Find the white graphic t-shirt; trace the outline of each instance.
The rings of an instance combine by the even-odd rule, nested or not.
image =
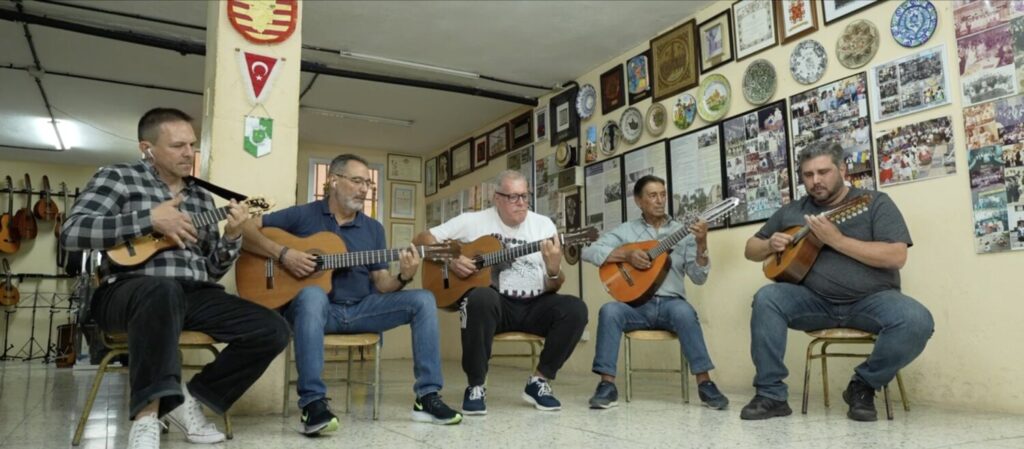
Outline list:
[[[465,213],[429,230],[437,240],[457,240],[464,243],[471,242],[482,236],[490,235],[499,239],[505,248],[511,248],[554,236],[557,232],[555,225],[548,217],[529,211],[526,218],[517,228],[504,225],[497,212],[493,207],[482,211]],[[518,258],[509,263],[498,264],[492,267],[492,284],[498,291],[507,296],[517,298],[531,298],[543,294],[546,276],[546,269],[541,252],[537,252]]]

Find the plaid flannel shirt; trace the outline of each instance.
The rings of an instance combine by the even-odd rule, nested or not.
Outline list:
[[[62,228],[61,241],[67,250],[108,249],[131,239],[153,233],[151,210],[161,203],[172,199],[172,193],[149,162],[140,161],[135,163],[118,164],[101,168],[94,176],[74,204]],[[100,268],[101,279],[120,274],[145,275],[204,281],[218,280],[228,271],[239,254],[241,239],[234,241],[221,238],[217,223],[197,228],[198,240],[183,250],[177,247],[159,252],[146,262],[135,267],[121,267],[105,262]],[[213,210],[215,206],[210,192],[188,181],[181,193],[186,196],[178,208],[182,211],[191,214]]]

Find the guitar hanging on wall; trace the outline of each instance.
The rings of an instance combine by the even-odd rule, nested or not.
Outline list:
[[[17,211],[14,217],[14,227],[17,233],[18,239],[23,240],[32,240],[36,238],[38,231],[36,220],[31,208],[32,204],[31,200],[32,190],[30,176],[26,173],[24,177],[25,196],[25,206]]]
[[[8,204],[7,211],[0,216],[0,252],[11,254],[16,253],[20,247],[20,240],[14,227],[13,190],[13,183],[10,176],[6,176],[6,190],[8,198]]]

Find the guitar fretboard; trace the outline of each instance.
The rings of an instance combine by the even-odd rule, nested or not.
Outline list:
[[[481,268],[511,261],[524,256],[540,251],[543,240],[539,240],[512,248],[505,249],[480,256],[483,262]]]
[[[190,216],[195,227],[200,227],[217,223],[227,218],[228,216],[229,206],[224,206],[213,210],[191,214]]]
[[[388,249],[365,251],[346,253],[326,254],[318,255],[318,268],[322,270],[330,270],[350,267],[392,262],[399,259],[401,252],[409,248],[396,248],[394,249]],[[426,253],[426,246],[417,246],[416,248],[422,258]]]

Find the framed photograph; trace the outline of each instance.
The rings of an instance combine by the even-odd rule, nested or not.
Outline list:
[[[812,0],[774,0],[776,4],[779,34],[781,40],[783,44],[800,38],[817,30],[818,28],[817,10]]]
[[[948,115],[884,131],[879,131],[876,140],[877,157],[876,162],[880,188],[881,187],[956,174],[956,162],[953,138],[952,117]]]
[[[565,226],[567,231],[573,231],[581,228],[581,208],[579,188],[577,187],[572,193],[564,196]]]
[[[421,170],[422,160],[419,156],[413,156],[389,153],[387,156],[387,162],[388,168],[387,179],[390,180],[414,182],[422,182],[422,174]]]
[[[437,156],[437,176],[438,188],[442,188],[448,186],[450,183],[451,179],[450,158],[449,151],[446,151]]]
[[[668,170],[666,145],[665,140],[659,140],[641,148],[624,153],[622,157],[624,170],[622,182],[625,207],[625,221],[641,218],[641,211],[632,198],[632,193],[637,180],[646,175],[653,175],[668,180]]]
[[[471,138],[466,140],[451,148],[450,153],[451,179],[456,179],[469,173],[472,171],[473,153],[474,146]]]
[[[579,133],[579,117],[575,107],[576,99],[579,88],[573,87],[553,96],[549,102],[549,124],[550,144],[552,147],[556,146],[561,142],[576,138]]]
[[[424,167],[424,184],[425,196],[430,196],[436,194],[438,189],[437,178],[437,157],[426,160]]]
[[[510,150],[509,146],[508,123],[503,123],[487,134],[488,150],[488,161],[504,154]]]
[[[509,121],[509,126],[511,130],[511,148],[516,149],[533,142],[532,131],[533,126],[532,121],[532,113],[528,111]]]
[[[874,5],[882,3],[881,0],[822,0],[824,20],[825,24],[828,25],[849,15]]]
[[[625,95],[623,69],[621,64],[617,64],[616,66],[600,75],[601,98],[602,114],[607,114],[625,105],[626,101]]]
[[[697,63],[697,32],[695,20],[690,20],[663,34],[656,37],[650,41],[652,57],[651,67],[654,101],[659,101],[696,86],[699,82]]]
[[[775,5],[771,0],[738,0],[731,7],[732,17],[736,19],[733,28],[733,40],[735,44],[736,56],[736,62],[749,57],[778,44],[778,38]]]
[[[473,165],[473,169],[475,170],[488,164],[488,154],[487,135],[482,135],[474,138]]]
[[[676,137],[669,141],[669,175],[668,179],[669,211],[676,219],[686,221],[697,216],[711,205],[723,199],[724,187],[720,129],[718,125],[710,125],[681,136]],[[708,224],[710,228],[724,228],[725,222]]]
[[[651,50],[649,49],[630,59],[626,63],[626,74],[627,88],[629,104],[633,105],[651,96],[650,68],[651,54]]]
[[[721,124],[722,139],[724,143],[723,158],[725,162],[725,196],[739,198],[741,202],[729,219],[730,226],[743,225],[767,220],[772,214],[792,199],[791,178],[785,100],[780,100],[767,106],[726,119]]]
[[[391,200],[390,219],[415,219],[416,189],[416,185],[400,183],[391,183]]]
[[[541,141],[547,139],[548,133],[548,105],[542,105],[534,110],[534,127],[535,125],[534,134],[536,140]]]
[[[734,48],[732,38],[732,21],[729,10],[725,10],[714,17],[698,25],[698,34],[700,54],[701,75],[734,59]]]
[[[869,86],[872,91],[872,112],[877,122],[949,104],[949,81],[947,72],[946,45],[942,45],[875,66],[869,72]]]
[[[391,222],[390,247],[393,248],[404,248],[410,246],[411,243],[414,236],[415,228],[413,223]]]

